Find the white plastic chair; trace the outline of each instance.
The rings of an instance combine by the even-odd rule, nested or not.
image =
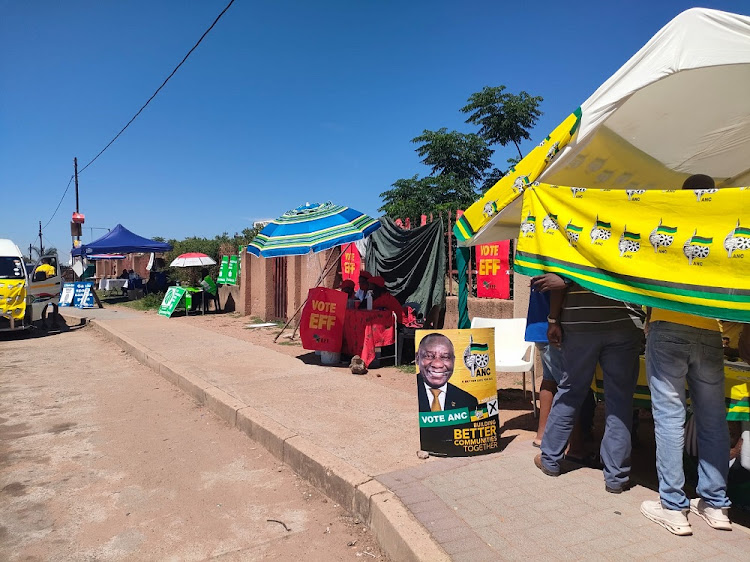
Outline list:
[[[524,398],[526,394],[526,372],[530,372],[532,385],[531,389],[532,397],[533,415],[537,416],[535,374],[534,368],[535,352],[535,343],[525,341],[526,318],[499,319],[474,317],[471,323],[471,328],[481,328],[490,327],[495,328],[495,350],[496,372],[523,372],[523,386]]]

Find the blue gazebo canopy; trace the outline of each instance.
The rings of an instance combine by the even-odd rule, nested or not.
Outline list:
[[[172,246],[166,243],[153,240],[142,237],[128,230],[120,224],[117,224],[111,231],[91,243],[82,245],[78,248],[74,248],[72,252],[72,256],[87,256],[93,254],[118,253],[130,253],[165,252],[171,250]]]

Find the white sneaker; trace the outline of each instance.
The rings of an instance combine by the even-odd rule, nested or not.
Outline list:
[[[732,527],[731,522],[727,514],[729,508],[715,508],[710,506],[702,499],[692,499],[690,502],[690,511],[701,517],[708,525],[715,529],[731,531]]]
[[[672,510],[663,508],[660,501],[644,501],[641,505],[641,513],[650,520],[659,524],[675,535],[683,536],[692,535],[692,531],[685,512],[678,510]]]

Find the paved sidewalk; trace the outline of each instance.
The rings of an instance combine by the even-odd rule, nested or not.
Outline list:
[[[466,459],[418,459],[417,397],[319,366],[306,365],[299,360],[250,343],[154,315],[119,311],[62,309],[69,322],[75,317],[91,318],[93,327],[236,427],[263,443],[271,452],[348,509],[362,516],[392,560],[485,560],[518,559],[540,554],[551,559],[619,559],[658,558],[747,560],[750,552],[750,532],[737,524],[733,533],[713,531],[695,516],[691,518],[695,534],[691,537],[675,537],[644,518],[638,510],[642,499],[656,499],[655,491],[639,487],[620,495],[606,494],[600,471],[577,469],[558,478],[546,477],[532,465],[536,450],[527,442],[510,443],[502,453]]]

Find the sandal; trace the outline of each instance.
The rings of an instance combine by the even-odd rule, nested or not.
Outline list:
[[[532,442],[533,447],[540,448],[541,446],[541,441],[534,439]]]

